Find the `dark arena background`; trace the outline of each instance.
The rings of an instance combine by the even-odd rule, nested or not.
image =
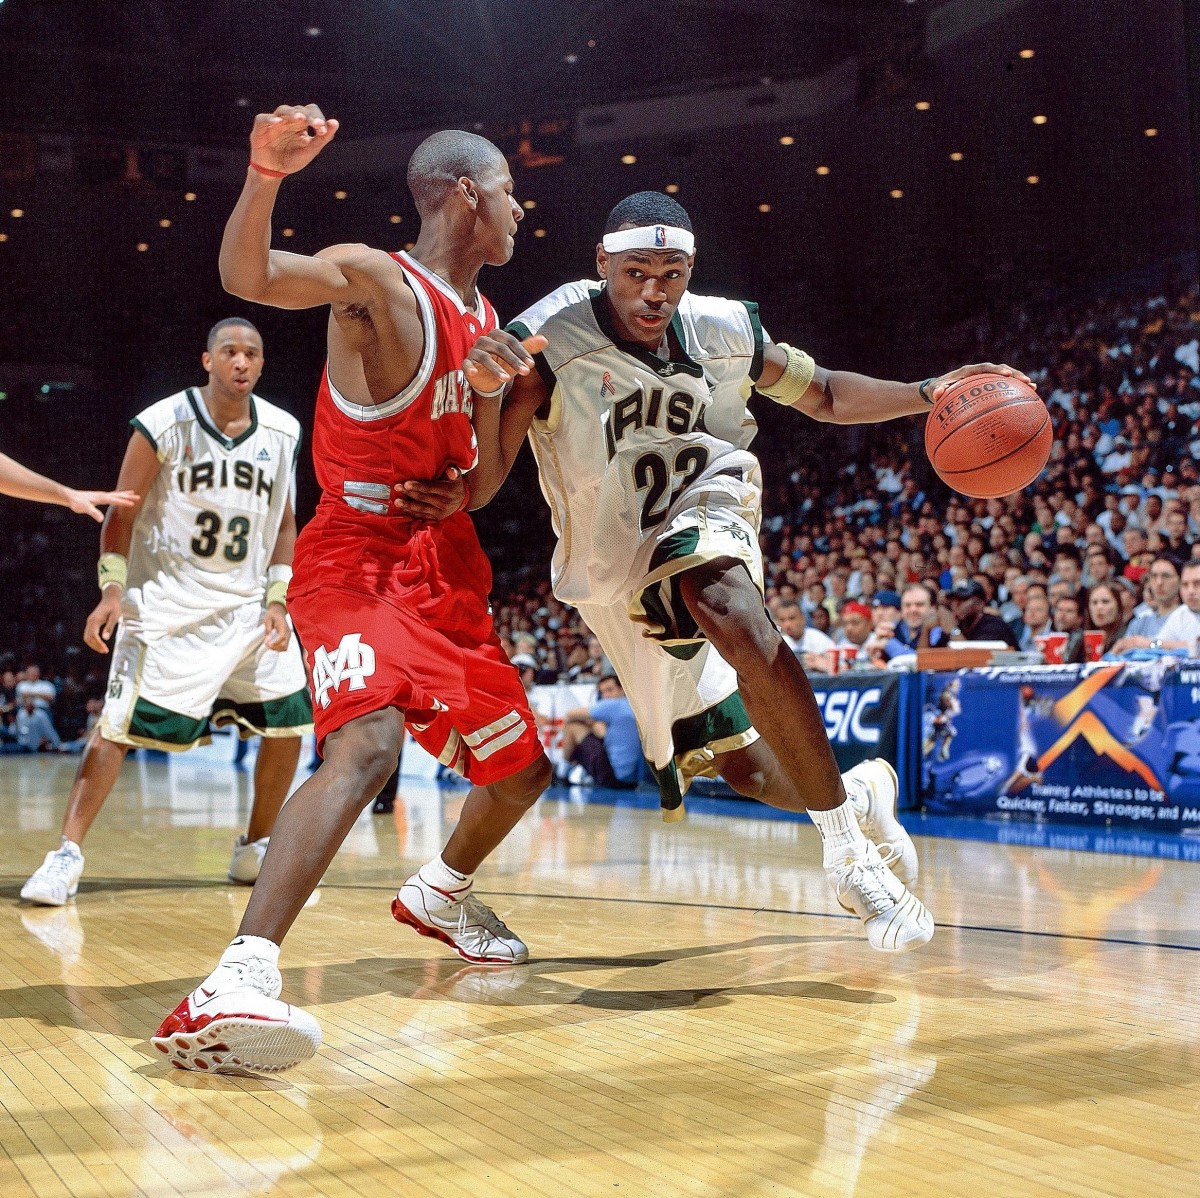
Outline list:
[[[468,788],[410,740],[395,776],[354,825],[282,951],[283,998],[324,1025],[317,1057],[280,1076],[178,1072],[149,1044],[156,1025],[213,967],[252,894],[225,865],[231,839],[246,831],[260,742],[223,731],[184,755],[140,747],[125,759],[70,896],[30,902],[21,888],[57,839],[76,771],[107,695],[109,661],[82,643],[97,592],[98,524],[61,506],[0,497],[0,1195],[567,1195],[1185,1195],[1199,1192],[1200,634],[1200,14],[1189,0],[671,0],[656,4],[482,0],[0,1],[0,453],[71,488],[114,488],[134,417],[158,399],[206,381],[199,355],[216,320],[244,316],[262,332],[266,365],[255,392],[301,422],[295,513],[302,529],[317,507],[310,432],[326,351],[327,307],[287,312],[226,295],[216,267],[223,229],[244,183],[254,114],[311,102],[342,123],[333,144],[278,193],[272,246],[304,255],[341,242],[408,250],[419,226],[404,171],[415,146],[439,128],[479,132],[505,153],[523,214],[511,263],[478,279],[503,323],[564,282],[591,277],[608,210],[633,191],[666,191],[688,209],[698,246],[691,292],[756,302],[769,338],[806,349],[823,368],[915,383],[972,363],[1007,363],[1034,380],[1055,431],[1049,463],[1026,489],[993,501],[954,493],[928,465],[921,415],[877,424],[820,423],[756,396],[764,598],[805,670],[841,770],[886,757],[899,782],[891,797],[922,861],[913,889],[938,924],[936,936],[911,954],[876,953],[825,881],[821,836],[809,815],[749,801],[718,779],[697,779],[682,823],[663,824],[648,762],[608,789],[571,753],[572,733],[617,736],[591,709],[611,664],[592,630],[550,592],[551,521],[527,447],[498,497],[473,517],[495,576],[490,600],[502,648],[523,672],[555,779],[477,875],[485,899],[530,945],[526,963],[477,964],[387,918],[392,892],[458,828]],[[292,788],[318,764],[307,735]]]

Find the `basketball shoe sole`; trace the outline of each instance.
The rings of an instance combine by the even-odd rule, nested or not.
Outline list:
[[[249,988],[204,996],[203,989],[187,996],[163,1022],[150,1041],[176,1068],[218,1074],[271,1074],[281,1072],[311,1058],[322,1044],[322,1032],[316,1020],[302,1010]],[[194,1001],[196,993],[202,996],[199,1002]]]

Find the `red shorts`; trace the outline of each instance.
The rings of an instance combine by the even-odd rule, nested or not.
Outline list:
[[[402,709],[414,738],[437,759],[478,785],[506,779],[537,760],[543,751],[525,692],[495,633],[486,599],[492,575],[466,515],[406,536],[365,536],[362,521],[311,522],[297,545],[295,576],[289,588],[288,609],[303,647],[311,686],[318,751],[327,736],[355,718],[388,708]]]

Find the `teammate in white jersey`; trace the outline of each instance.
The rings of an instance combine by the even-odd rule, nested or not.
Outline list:
[[[761,483],[757,460],[747,449],[757,428],[745,404],[752,389],[815,418],[849,424],[923,413],[951,381],[978,371],[1018,372],[991,364],[967,367],[916,386],[820,369],[807,354],[765,338],[754,305],[688,294],[696,244],[687,212],[669,196],[643,191],[614,207],[595,258],[601,283],[569,283],[531,308],[503,332],[479,339],[463,367],[474,391],[481,460],[472,481],[473,507],[481,506],[499,488],[526,434],[530,437],[558,540],[551,576],[556,597],[577,606],[624,682],[661,789],[665,816],[678,818],[691,776],[720,774],[738,791],[784,809],[808,811],[822,834],[824,867],[841,905],[862,917],[873,948],[900,952],[930,940],[934,921],[902,881],[917,876],[916,848],[895,817],[896,775],[885,762],[866,762],[841,779],[809,681],[765,611],[759,542]],[[485,400],[512,386],[504,406]]]
[[[157,402],[136,416],[117,485],[144,498],[131,508],[111,508],[101,534],[100,601],[87,620],[84,642],[104,654],[117,626],[107,695],[100,722],[87,744],[69,799],[60,842],[21,890],[23,900],[60,907],[76,893],[84,862],[80,845],[109,794],[131,745],[179,751],[209,740],[209,724],[237,724],[243,736],[261,735],[248,830],[236,841],[228,876],[234,882],[253,883],[298,761],[301,736],[313,723],[301,650],[286,615],[286,592],[296,534],[293,476],[302,433],[296,418],[252,394],[263,367],[262,338],[248,321],[231,317],[212,328],[202,360],[209,382]]]

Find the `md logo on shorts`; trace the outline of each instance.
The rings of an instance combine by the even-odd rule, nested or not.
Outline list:
[[[361,641],[361,634],[345,634],[331,656],[323,646],[317,648],[313,656],[312,681],[315,699],[324,707],[329,707],[331,700],[330,691],[336,692],[340,690],[342,682],[349,679],[349,691],[363,690],[366,685],[365,679],[373,675],[376,668],[376,659],[374,649]]]

